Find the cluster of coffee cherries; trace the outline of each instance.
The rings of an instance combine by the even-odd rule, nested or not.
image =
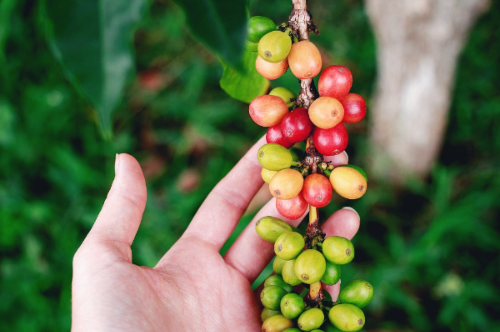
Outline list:
[[[274,243],[274,249],[276,256],[273,263],[273,270],[276,274],[267,278],[260,296],[263,307],[261,317],[263,322],[262,331],[268,332],[319,331],[357,331],[363,327],[365,322],[365,316],[361,309],[367,305],[373,297],[373,287],[367,282],[363,280],[353,280],[343,287],[336,302],[327,301],[315,302],[306,296],[306,301],[299,293],[305,288],[319,287],[318,282],[328,285],[335,285],[341,278],[341,265],[351,262],[354,257],[354,248],[351,241],[343,237],[331,236],[309,248],[304,249],[305,243],[304,236],[296,229],[278,218],[270,217],[263,217],[257,222],[256,230],[260,237],[269,242]],[[330,321],[326,322],[325,313]]]
[[[250,19],[247,41],[247,49],[258,52],[255,65],[258,72],[264,77],[271,80],[281,77],[289,68],[294,76],[301,80],[311,80],[320,74],[317,92],[312,90],[307,104],[291,90],[283,87],[277,87],[267,95],[258,96],[250,103],[249,113],[254,122],[263,127],[267,127],[267,143],[258,150],[258,159],[263,168],[262,177],[269,185],[270,192],[276,199],[277,210],[283,216],[290,219],[298,219],[305,214],[309,206],[317,208],[325,207],[332,199],[333,191],[346,199],[358,199],[367,191],[367,178],[363,170],[355,165],[333,165],[328,159],[343,152],[348,144],[348,136],[344,123],[360,122],[366,116],[366,103],[360,95],[349,93],[353,81],[351,72],[346,67],[338,65],[329,66],[321,73],[322,57],[317,47],[310,40],[300,40],[287,24],[277,26],[269,18],[257,16]],[[349,239],[333,236],[326,238],[319,228],[317,233],[307,231],[305,236],[279,218],[265,217],[256,222],[256,230],[260,237],[274,244],[276,256],[272,266],[275,274],[266,279],[261,295],[263,332],[324,331],[357,331],[364,326],[365,317],[361,309],[369,303],[373,296],[373,287],[365,280],[354,280],[343,286],[337,302],[326,301],[321,291],[322,285],[333,285],[340,281],[341,265],[349,263],[354,257],[354,247]],[[305,151],[293,146],[298,145],[307,140]],[[310,289],[305,297],[300,295],[304,289]],[[318,294],[318,298],[311,299],[311,294]]]

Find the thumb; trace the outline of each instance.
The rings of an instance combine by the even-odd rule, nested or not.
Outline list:
[[[82,247],[89,245],[97,244],[99,248],[104,248],[111,249],[117,254],[119,258],[131,261],[130,247],[134,239],[141,221],[147,198],[147,193],[145,181],[140,165],[135,158],[127,154],[117,154],[115,164],[115,178],[101,211],[96,221],[84,242]]]

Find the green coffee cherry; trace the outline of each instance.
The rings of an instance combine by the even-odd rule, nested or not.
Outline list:
[[[272,275],[266,279],[264,283],[264,287],[275,286],[281,287],[282,288],[289,293],[293,291],[293,287],[284,282],[283,278],[281,276],[277,275]]]
[[[330,311],[328,316],[331,323],[336,327],[342,331],[349,332],[354,332],[360,330],[364,326],[365,322],[365,316],[362,310],[356,306],[351,304],[340,304],[333,307]]]
[[[326,268],[326,262],[324,257],[321,253],[313,249],[309,249],[304,251],[298,256],[294,265],[294,271],[297,277],[303,282],[307,284],[311,284],[316,282],[320,280],[325,272]]]
[[[286,261],[276,256],[273,262],[273,270],[276,274],[281,275],[282,275],[283,265],[284,265]]]
[[[280,235],[276,241],[274,247],[275,254],[279,257],[285,260],[295,259],[301,252],[305,245],[305,241],[302,235],[296,232],[287,232]]]
[[[286,290],[278,286],[268,286],[270,287],[266,287],[262,290],[260,298],[262,303],[264,307],[274,310],[279,310],[280,308],[280,303],[282,298],[287,294]]]
[[[282,332],[301,332],[301,330],[297,328],[290,328],[288,329],[287,329],[284,331]]]
[[[282,313],[278,310],[274,310],[267,308],[265,308],[262,310],[261,317],[262,322],[263,322],[268,318],[275,315],[279,315]]]
[[[258,47],[258,52],[261,58],[269,62],[275,63],[283,61],[288,55],[291,49],[291,39],[288,34],[280,31],[273,31],[268,33],[259,40]]]
[[[333,263],[341,265],[351,262],[354,257],[354,247],[351,241],[345,238],[336,236],[332,236],[325,239],[322,247],[323,253],[327,260]]]
[[[292,156],[289,150],[282,146],[278,144],[274,143],[269,143],[264,145],[259,149],[258,154],[258,159],[260,164],[265,168],[272,171],[277,171],[288,168],[292,165],[293,161]]]
[[[272,31],[276,30],[276,26],[274,22],[269,18],[261,16],[254,16],[249,19],[248,24],[247,40],[254,43],[258,43],[263,36]]]
[[[298,317],[304,310],[305,304],[302,298],[297,294],[293,293],[289,293],[283,297],[280,303],[280,308],[283,316],[290,319],[294,319]]]
[[[259,236],[263,239],[269,242],[274,243],[281,234],[288,232],[293,230],[292,226],[289,225],[285,222],[278,218],[268,216],[262,218],[257,221],[256,226],[256,231]]]
[[[299,285],[303,282],[296,276],[294,267],[295,265],[296,260],[289,260],[288,262],[287,260],[283,266],[282,272],[282,276],[285,282],[290,285],[293,286]]]
[[[325,332],[323,330],[315,329],[310,332]]]
[[[283,87],[276,87],[268,94],[271,95],[277,96],[284,100],[284,101],[287,105],[289,108],[293,106],[294,106],[295,102],[296,97],[297,99],[297,94],[295,93],[291,90],[287,88]]]
[[[325,319],[324,314],[322,310],[318,308],[313,308],[307,310],[300,315],[297,322],[299,328],[303,331],[311,331],[320,327],[323,323]]]
[[[357,279],[359,280],[353,280],[346,284],[341,290],[339,295],[339,299],[341,303],[346,303],[355,305],[360,308],[364,308],[366,306],[370,303],[372,299],[374,294],[374,290],[371,284],[366,281]]]
[[[281,315],[275,315],[270,317],[265,320],[262,326],[262,332],[282,332],[289,328],[293,327],[293,322],[289,319],[288,319]]]
[[[328,285],[333,285],[337,283],[340,280],[341,276],[341,269],[340,265],[333,263],[329,262],[331,261],[326,260],[326,269],[324,274],[322,278],[321,279],[322,282]]]

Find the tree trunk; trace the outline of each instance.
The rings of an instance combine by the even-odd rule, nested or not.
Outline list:
[[[488,8],[490,0],[366,0],[367,9],[378,43],[378,71],[377,88],[371,107],[371,140],[374,150],[372,166],[376,174],[400,182],[407,176],[424,176],[428,174],[440,149],[447,121],[447,115],[457,59],[467,37],[469,30],[477,17]]]

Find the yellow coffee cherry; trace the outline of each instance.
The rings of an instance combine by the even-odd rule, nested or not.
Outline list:
[[[331,171],[330,180],[334,190],[341,196],[348,199],[356,199],[362,197],[365,193],[367,189],[367,182],[364,176],[358,171],[350,167],[337,167]]]

